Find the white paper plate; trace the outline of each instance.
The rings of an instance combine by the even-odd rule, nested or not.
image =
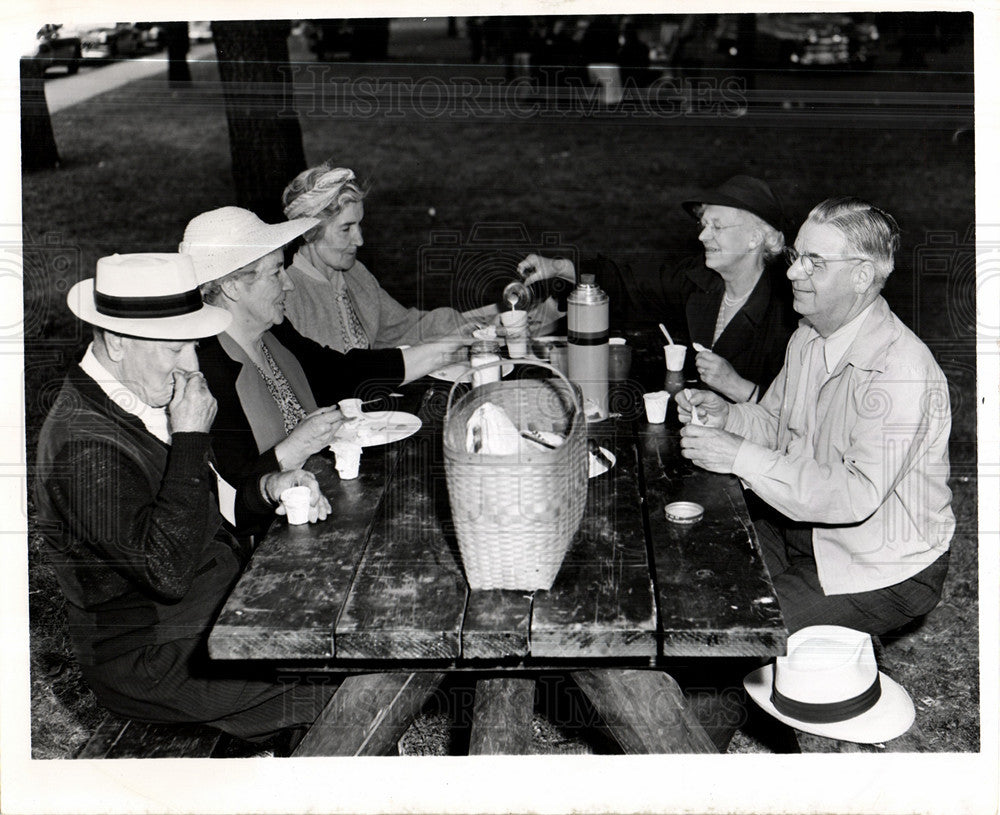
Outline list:
[[[611,464],[609,465],[592,453],[588,453],[589,461],[589,478],[594,478],[610,470],[616,463],[616,456],[605,448],[601,447],[601,452],[610,460]]]
[[[373,411],[364,413],[359,421],[364,423],[363,430],[356,439],[350,438],[349,431],[342,436],[346,439],[355,441],[363,447],[377,446],[402,440],[414,434],[423,425],[420,418],[410,413],[395,411]]]
[[[466,363],[455,363],[444,368],[431,372],[429,376],[436,379],[448,382],[453,382],[468,371],[471,367]],[[504,378],[513,370],[514,366],[510,363],[504,363],[501,368],[501,374]],[[471,382],[471,377],[467,377],[466,380]]]

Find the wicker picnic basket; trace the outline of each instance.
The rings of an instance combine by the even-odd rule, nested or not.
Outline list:
[[[580,390],[556,369],[541,362],[514,360],[517,365],[535,365],[558,374],[558,378],[504,380],[474,387],[453,402],[463,375],[452,387],[448,398],[443,437],[445,468],[454,525],[468,583],[472,589],[548,590],[554,581],[570,543],[581,522],[587,495],[588,461],[585,418]],[[556,448],[508,455],[490,455],[466,452],[466,426],[474,410],[488,401],[504,409],[519,430],[551,431],[565,435],[565,441]]]

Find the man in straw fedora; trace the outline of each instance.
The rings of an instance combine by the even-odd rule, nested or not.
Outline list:
[[[900,230],[889,213],[861,199],[845,197],[825,200],[812,210],[786,254],[795,310],[803,317],[788,346],[783,367],[758,404],[731,404],[706,391],[677,397],[683,421],[690,422],[693,407],[707,426],[686,425],[682,431],[682,454],[707,470],[736,474],[770,509],[755,524],[785,621],[792,632],[814,625],[837,625],[877,635],[899,628],[929,612],[939,601],[955,525],[948,483],[951,415],[947,381],[928,348],[892,312],[880,292],[893,268]]]
[[[95,277],[76,284],[67,295],[73,314],[93,327],[93,340],[80,363],[70,370],[42,428],[38,445],[37,508],[46,548],[67,601],[71,641],[84,676],[102,705],[118,714],[151,722],[202,722],[246,739],[259,739],[287,728],[311,724],[328,700],[333,689],[311,684],[296,685],[220,671],[208,661],[205,644],[208,629],[249,557],[249,542],[238,533],[275,512],[281,491],[298,483],[311,487],[311,519],[323,519],[330,510],[311,474],[300,470],[256,475],[245,483],[228,485],[212,470],[209,432],[217,406],[197,367],[196,341],[224,330],[231,319],[225,311],[202,304],[191,259],[180,254],[134,254],[100,258]]]

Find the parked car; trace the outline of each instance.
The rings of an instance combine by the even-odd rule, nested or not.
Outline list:
[[[109,59],[132,56],[143,50],[143,33],[131,22],[105,23],[84,24],[74,27],[82,43],[82,56],[86,59]]]
[[[29,45],[22,57],[34,61],[37,68],[43,73],[52,67],[65,67],[69,74],[77,74],[82,54],[81,39],[64,33],[62,24],[45,24],[36,34],[35,42]]]
[[[865,15],[850,15],[827,13],[775,13],[755,15],[755,32],[740,24],[739,15],[721,15],[716,33],[719,51],[740,62],[745,62],[748,56],[740,51],[750,47],[751,39],[753,52],[750,58],[753,65],[783,67],[821,67],[825,66],[870,67],[874,65],[880,48],[880,33],[874,21]]]

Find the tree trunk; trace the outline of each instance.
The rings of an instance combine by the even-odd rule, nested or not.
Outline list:
[[[185,22],[166,22],[162,24],[168,56],[168,85],[173,86],[184,86],[191,81],[190,69],[186,60],[190,45],[189,36],[189,24]]]
[[[281,203],[281,193],[288,182],[306,166],[299,120],[292,106],[292,79],[287,42],[290,24],[286,21],[225,21],[212,23],[226,110],[237,205],[254,211],[264,220],[272,223],[284,220]]]
[[[59,158],[44,90],[44,69],[38,61],[31,59],[20,59],[21,142],[22,158],[22,168],[24,172],[45,169],[50,169],[59,165]]]

